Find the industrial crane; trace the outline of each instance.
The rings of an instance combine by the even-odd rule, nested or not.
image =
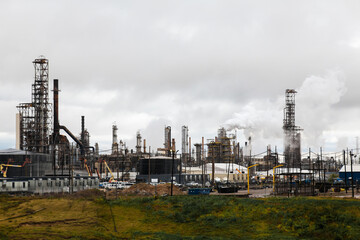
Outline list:
[[[90,168],[87,164],[87,159],[84,159],[84,164],[86,169],[88,173],[88,176],[93,176],[92,172]]]
[[[7,164],[0,164],[0,169],[4,178],[5,178],[7,177],[7,173],[8,167],[24,167],[27,163],[31,163],[30,159],[28,158],[27,157],[22,165],[18,165],[8,164],[13,160],[9,159]]]
[[[104,162],[105,165],[109,172],[110,172],[111,176],[110,180],[109,181],[110,183],[114,181],[114,176],[106,161],[104,160],[101,161]]]

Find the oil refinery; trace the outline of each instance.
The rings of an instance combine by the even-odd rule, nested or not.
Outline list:
[[[86,127],[84,115],[79,120],[80,134],[62,124],[59,109],[61,97],[58,79],[53,79],[53,89],[49,89],[49,60],[42,56],[33,61],[34,71],[34,81],[31,87],[31,102],[18,104],[16,118],[16,149],[1,150],[0,155],[2,192],[54,193],[79,191],[84,189],[99,188],[100,182],[170,182],[186,186],[216,187],[219,191],[237,192],[238,190],[260,185],[273,187],[273,194],[314,195],[318,192],[326,192],[333,186],[329,179],[336,175],[344,182],[345,186],[357,184],[360,174],[356,169],[354,152],[348,150],[333,154],[322,153],[322,149],[317,153],[310,150],[306,153],[301,153],[301,128],[295,124],[295,96],[297,91],[293,89],[285,89],[285,97],[283,127],[284,141],[284,152],[280,153],[269,145],[264,147],[265,151],[261,153],[252,153],[252,140],[250,136],[245,143],[239,143],[235,133],[227,131],[224,127],[219,127],[217,136],[210,138],[202,138],[202,142],[192,143],[189,134],[189,126],[184,125],[181,129],[181,152],[176,147],[176,139],[172,137],[172,126],[164,126],[164,144],[155,151],[148,149],[140,131],[136,132],[136,145],[133,150],[124,142],[118,139],[118,126],[114,124],[108,127],[112,129],[112,139],[111,154],[101,154],[98,144],[90,145],[90,131]],[[50,91],[53,97],[51,102]]]

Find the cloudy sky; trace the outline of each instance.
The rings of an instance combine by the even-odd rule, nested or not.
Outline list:
[[[200,142],[203,135],[207,139],[214,138],[220,125],[229,128],[238,125],[238,139],[242,146],[249,135],[253,138],[253,152],[263,152],[268,144],[282,152],[283,138],[282,125],[285,89],[292,88],[298,91],[296,102],[296,123],[304,129],[302,136],[302,147],[316,150],[322,145],[325,151],[336,151],[346,147],[355,148],[355,136],[360,136],[359,118],[360,84],[360,4],[356,1],[215,1],[209,0],[157,1],[153,0],[135,1],[31,1],[1,0],[0,5],[0,110],[0,149],[15,147],[15,116],[18,103],[31,101],[31,87],[34,75],[33,60],[43,54],[50,61],[50,86],[52,90],[52,79],[58,78],[60,87],[60,123],[67,126],[74,133],[79,134],[81,115],[85,115],[87,128],[91,135],[91,144],[98,142],[101,150],[111,149],[111,125],[116,122],[119,128],[118,135],[130,148],[134,148],[136,131],[140,130],[143,136],[152,148],[161,147],[163,142],[163,129],[166,124],[171,126],[179,149],[181,126],[188,125],[192,143]]]

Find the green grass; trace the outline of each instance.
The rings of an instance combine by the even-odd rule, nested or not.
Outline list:
[[[181,196],[154,198],[126,198],[108,201],[100,197],[95,198],[83,197],[78,198],[66,197],[53,197],[49,198],[31,197],[20,197],[0,196],[0,239],[156,239],[360,239],[360,201],[348,199],[294,198],[243,199],[225,196]],[[44,209],[32,215],[33,210]]]

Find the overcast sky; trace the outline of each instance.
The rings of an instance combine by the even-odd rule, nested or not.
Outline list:
[[[283,132],[282,127],[285,89],[292,88],[298,91],[296,102],[296,124],[303,128],[302,145],[304,151],[310,146],[316,152],[321,145],[325,151],[337,151],[347,146],[355,148],[355,137],[360,135],[359,119],[360,85],[360,3],[356,1],[213,1],[209,0],[199,1],[156,1],[152,0],[136,1],[29,1],[1,0],[0,5],[0,107],[1,111],[0,128],[0,149],[15,147],[15,122],[16,106],[21,102],[31,102],[31,85],[34,80],[33,60],[43,54],[50,61],[50,89],[54,78],[59,78],[60,98],[60,123],[68,127],[74,134],[80,134],[80,116],[85,115],[86,127],[91,135],[91,144],[98,142],[101,150],[111,149],[112,125],[115,121],[119,129],[117,138],[125,140],[130,148],[134,148],[136,132],[139,130],[152,148],[162,147],[165,125],[171,125],[178,149],[182,148],[180,134],[182,125],[188,125],[192,143],[201,142],[202,135],[207,139],[214,138],[220,126],[230,128],[235,125],[246,130],[238,130],[238,139],[243,147],[246,138],[252,135],[254,152],[263,152],[268,144],[283,151]]]

